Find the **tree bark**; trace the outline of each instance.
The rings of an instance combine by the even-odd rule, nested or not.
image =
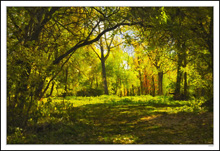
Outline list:
[[[163,95],[163,72],[158,72],[158,86],[159,88],[158,95]]]
[[[52,85],[51,90],[49,96],[52,96],[53,91],[55,83],[56,82],[52,82]]]
[[[21,60],[17,60],[16,63],[18,65],[23,67],[23,71],[22,69],[20,75],[21,79],[16,84],[15,92],[14,103],[15,106],[17,103],[17,107],[13,106],[13,108],[11,109],[9,109],[13,111],[14,112],[10,112],[10,118],[8,115],[8,122],[9,122],[13,121],[14,126],[22,127],[24,123],[17,120],[20,119],[26,118],[26,114],[24,108],[26,104],[27,106],[27,101],[29,97],[30,93],[28,87],[28,81],[31,70],[31,65],[27,62],[25,62]]]
[[[148,84],[146,71],[145,69],[144,78],[144,93],[145,95],[149,93],[148,90]]]
[[[182,73],[180,70],[182,60],[181,59],[180,55],[178,53],[178,63],[177,67],[178,65],[177,70],[177,76],[176,85],[174,99],[179,99],[180,97],[180,85],[181,81]]]
[[[187,72],[185,72],[184,75],[184,99],[187,100],[188,99],[187,86]]]
[[[99,85],[98,82],[98,78],[96,76],[96,89],[97,89]]]
[[[187,72],[184,72],[184,99],[187,100],[188,99],[188,95],[187,88],[188,90],[187,85]],[[187,64],[187,60],[186,56],[187,58],[186,49],[184,52],[184,66],[185,68]]]
[[[105,63],[104,50],[102,46],[101,47],[101,58],[102,72],[102,76],[104,91],[106,95],[110,94],[108,92],[107,82],[106,75]]]
[[[155,87],[154,78],[152,74],[152,88],[153,88],[152,92],[153,90],[152,95],[155,96]]]
[[[140,68],[138,71],[139,75],[140,86],[139,91],[139,95],[142,95],[143,93],[143,88],[142,75]],[[139,56],[137,57],[138,61],[138,65],[139,67],[141,63],[140,60]]]
[[[134,85],[132,83],[132,93],[133,97],[135,94],[134,89]]]
[[[211,19],[209,27],[209,31],[207,43],[208,43],[208,49],[210,53],[211,57],[211,66],[210,67],[212,70],[213,73],[213,16],[211,16]]]
[[[68,68],[67,66],[66,71],[65,84],[65,89],[64,98],[66,96],[67,92],[68,85],[67,87],[68,79]]]
[[[143,93],[143,88],[142,75],[140,69],[139,71],[139,75],[140,87],[139,92],[140,90],[139,94],[142,95]]]
[[[19,81],[18,87],[16,89],[17,92],[15,93],[19,96],[15,96],[15,98],[19,100],[16,101],[20,101],[18,103],[18,108],[22,110],[21,111],[19,115],[21,115],[23,111],[23,108],[27,99],[28,96],[29,98],[28,94],[29,96],[28,89],[28,81],[31,70],[31,65],[29,63],[21,61],[21,65],[24,69],[25,68],[25,70],[23,70],[21,74],[22,79],[23,80]]]
[[[182,51],[185,51],[184,44],[181,46],[179,42],[177,42],[177,47],[179,51],[177,55],[178,55],[177,71],[177,76],[176,85],[174,98],[175,100],[179,100],[183,99],[181,97],[181,90],[180,92],[181,86],[181,82],[182,74],[183,74],[181,70],[180,72],[181,65],[182,67],[183,56]]]

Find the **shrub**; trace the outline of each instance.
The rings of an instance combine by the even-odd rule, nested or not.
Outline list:
[[[125,98],[120,101],[126,103],[131,103],[132,101],[132,100],[128,98]]]
[[[213,97],[209,99],[208,99],[202,103],[201,107],[204,107],[208,109],[208,111],[213,112]]]
[[[77,92],[77,96],[99,96],[103,94],[102,90],[101,89],[97,89],[89,88],[90,89],[85,89],[78,91]]]

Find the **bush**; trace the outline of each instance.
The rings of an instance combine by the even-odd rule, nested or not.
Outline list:
[[[131,103],[132,101],[132,100],[128,98],[123,98],[125,99],[120,100],[121,102],[126,103]]]
[[[77,96],[99,96],[103,94],[102,90],[100,89],[95,89],[91,88],[89,89],[85,89],[78,91],[77,92]]]
[[[204,103],[202,103],[201,107],[204,107],[208,109],[208,111],[213,112],[213,98],[209,98],[211,99],[207,99]]]
[[[74,96],[74,93],[70,91],[66,91],[68,92],[64,92],[56,96],[60,97],[69,96]]]

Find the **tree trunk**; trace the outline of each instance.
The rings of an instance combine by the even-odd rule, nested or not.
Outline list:
[[[124,96],[127,96],[126,88],[124,86]]]
[[[138,94],[140,97],[140,87],[138,87]]]
[[[188,95],[187,88],[188,90],[187,85],[187,72],[184,72],[184,99],[187,100],[188,99]],[[186,49],[184,52],[184,67],[186,67],[187,63],[186,56],[187,58],[186,53]]]
[[[98,82],[98,78],[96,76],[96,89],[97,89],[99,85]]]
[[[148,84],[147,77],[146,72],[144,78],[145,78],[144,81],[145,85],[144,86],[145,88],[144,89],[145,95],[149,93],[148,90]]]
[[[119,79],[117,76],[115,87],[115,94],[117,94],[118,87]]]
[[[52,85],[51,90],[49,96],[52,96],[53,91],[55,83],[56,82],[52,82]]]
[[[163,72],[158,72],[158,86],[159,88],[158,95],[163,95]]]
[[[130,91],[127,87],[127,96],[130,96]]]
[[[174,99],[176,99],[176,100],[180,99],[180,94],[181,96],[180,92],[180,87],[181,89],[180,85],[181,83],[182,71],[181,73],[180,68],[182,65],[182,55],[181,57],[180,53],[178,53],[178,57],[177,72],[177,76],[176,85]]]
[[[211,16],[211,19],[209,27],[209,31],[207,43],[208,43],[208,49],[210,53],[211,57],[211,61],[210,68],[213,73],[213,16]]]
[[[28,87],[28,81],[31,70],[31,65],[28,63],[21,60],[17,60],[16,62],[18,66],[19,65],[23,67],[23,71],[22,69],[20,75],[21,79],[16,83],[15,95],[13,102],[14,100],[14,105],[18,104],[17,105],[17,107],[13,106],[14,107],[9,109],[11,110],[8,114],[7,119],[8,121],[6,122],[10,123],[12,122],[14,126],[16,126],[20,127],[24,126],[24,123],[18,120],[21,119],[25,119],[26,114],[24,108],[27,104],[27,102],[29,98],[30,93]]]
[[[101,59],[102,69],[102,73],[103,85],[105,94],[108,95],[109,94],[108,91],[107,83],[106,74],[105,64],[104,51],[103,47],[101,45]]]
[[[152,92],[153,90],[152,95],[155,96],[155,87],[154,78],[152,74],[152,88],[153,88]]]
[[[187,72],[185,72],[184,75],[184,99],[187,100],[188,99],[187,86]]]
[[[67,87],[68,73],[68,68],[67,66],[66,71],[65,76],[66,74],[65,81],[65,92],[63,94],[63,103],[65,107],[65,103],[64,100],[67,94]]]
[[[65,84],[65,93],[63,94],[65,94],[64,98],[66,96],[68,85],[67,87],[68,83],[67,85],[68,81],[68,68],[67,66],[66,71]]]
[[[31,98],[30,103],[29,103],[27,111],[25,116],[24,119],[23,127],[26,127],[27,126],[27,122],[29,117],[29,112],[33,104],[33,93],[31,92],[30,96]]]
[[[24,72],[21,73],[22,81],[19,81],[19,83],[17,89],[17,95],[19,95],[14,98],[18,99],[19,103],[18,101],[18,108],[21,109],[20,112],[19,116],[20,115],[22,116],[24,106],[27,100],[28,97],[29,99],[28,85],[28,81],[31,70],[31,68],[30,64],[22,61],[23,67],[24,68],[26,69],[22,71]]]
[[[135,94],[134,89],[134,85],[132,85],[132,93],[133,97]]]
[[[90,86],[91,89],[93,87],[94,75],[91,80],[89,81],[91,81]]]
[[[141,96],[143,93],[143,88],[142,75],[141,71],[139,69],[139,74],[140,86],[140,90],[139,91],[141,92],[139,92]]]
[[[139,95],[142,95],[143,93],[143,88],[142,75],[140,68],[139,71],[138,69],[139,75],[140,86],[139,91]],[[141,58],[137,57],[138,61],[138,66],[142,65],[141,64],[140,59]]]

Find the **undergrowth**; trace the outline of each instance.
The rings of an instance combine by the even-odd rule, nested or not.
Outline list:
[[[27,128],[23,129],[16,127],[8,127],[7,144],[55,144],[59,143],[78,144],[85,144],[102,143],[106,144],[119,143],[125,144],[134,143],[190,143],[208,143],[212,142],[211,131],[210,124],[212,119],[202,119],[197,123],[187,123],[190,125],[185,133],[189,138],[187,139],[182,135],[179,141],[174,139],[173,135],[177,133],[185,124],[181,125],[181,119],[189,119],[193,118],[197,119],[198,116],[205,114],[208,111],[200,105],[205,102],[204,98],[188,100],[186,101],[174,101],[171,96],[161,96],[153,97],[149,95],[144,96],[130,96],[126,97],[110,96],[103,95],[98,97],[81,97],[69,96],[65,98],[60,97],[46,98],[43,101],[39,102],[37,110],[32,112],[28,121]],[[191,139],[190,136],[192,131],[207,131],[208,128],[209,133],[202,136],[201,140]],[[161,142],[158,137],[163,133],[169,137]],[[161,121],[160,116],[167,120],[165,125],[157,124]],[[169,126],[170,121],[178,117],[174,125]],[[180,124],[178,130],[175,130],[175,124]],[[202,121],[202,127],[197,124]],[[156,123],[151,123],[154,119]],[[204,125],[204,121],[209,122]],[[195,135],[195,137],[199,137],[200,135]],[[165,130],[168,128],[173,130]]]

